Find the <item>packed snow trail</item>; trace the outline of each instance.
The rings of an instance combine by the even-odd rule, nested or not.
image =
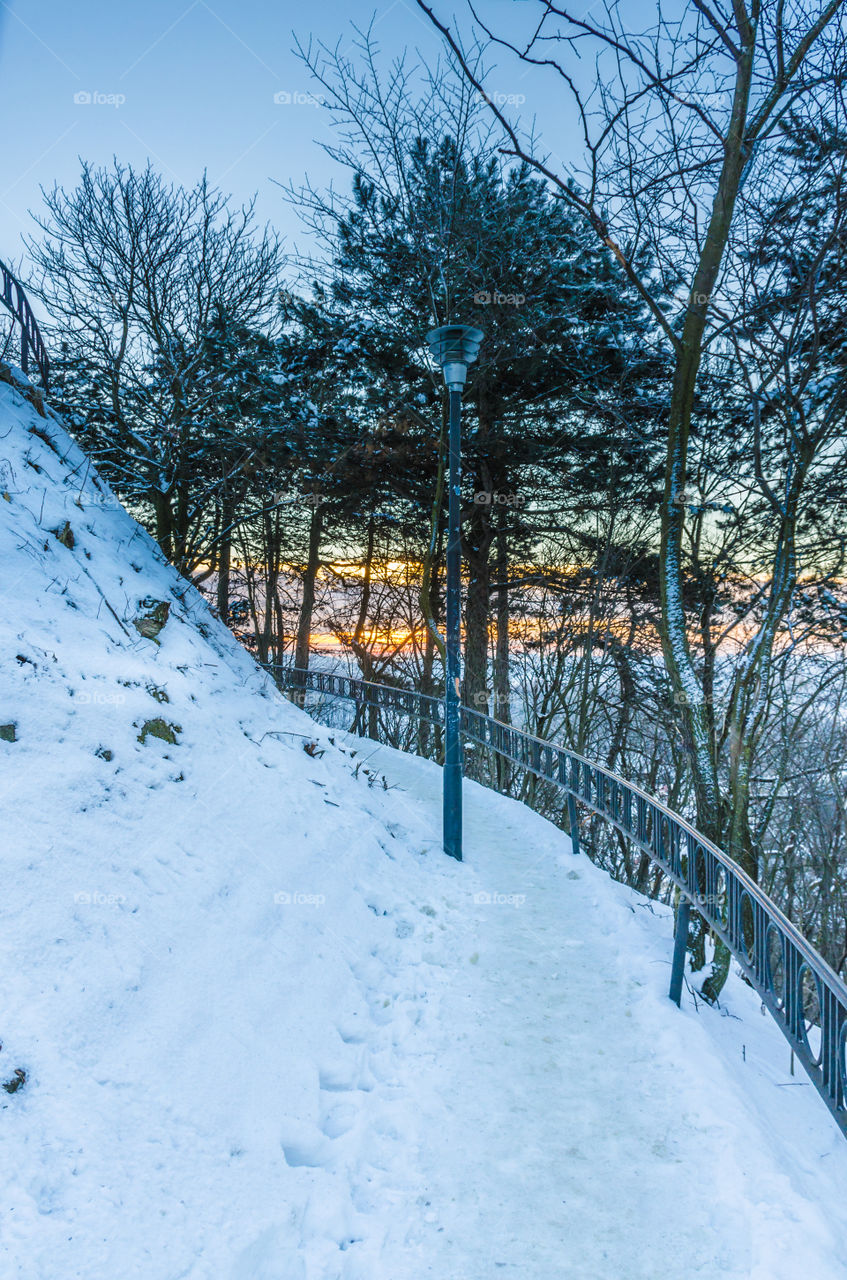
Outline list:
[[[424,1220],[411,1235],[398,1228],[386,1253],[388,1276],[481,1280],[485,1277],[649,1280],[701,1276],[759,1280],[844,1277],[847,1173],[843,1140],[810,1085],[789,1075],[789,1048],[748,987],[734,977],[720,1013],[688,998],[681,1012],[668,1001],[672,914],[610,880],[584,857],[573,857],[567,839],[537,815],[472,783],[465,783],[466,922],[450,964],[453,977],[441,1001],[438,1022],[407,1045],[420,1113],[420,1158],[428,1191]],[[423,806],[438,829],[440,770],[381,747],[372,758],[385,777],[404,787],[414,814]]]
[[[0,369],[0,807],[3,889],[0,905],[0,1085],[25,1072],[24,1087],[0,1094],[4,1192],[0,1231],[0,1276],[26,1280],[476,1280],[513,1275],[525,1280],[688,1280],[695,1275],[778,1280],[842,1278],[847,1221],[847,1146],[809,1085],[788,1075],[788,1049],[747,988],[733,979],[722,1011],[672,1007],[666,995],[671,943],[670,914],[611,882],[538,815],[468,782],[464,864],[440,853],[440,771],[433,765],[321,728],[284,700],[104,487],[56,418],[42,417]]]

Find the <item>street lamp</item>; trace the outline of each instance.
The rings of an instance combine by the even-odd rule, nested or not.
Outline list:
[[[461,545],[460,525],[461,431],[460,423],[462,391],[466,381],[468,365],[475,360],[483,335],[482,330],[466,325],[444,325],[428,332],[426,338],[433,355],[442,368],[449,395],[449,486],[448,535],[446,559],[446,662],[445,685],[445,754],[443,774],[443,844],[445,853],[462,861],[462,753],[460,735],[460,601]]]

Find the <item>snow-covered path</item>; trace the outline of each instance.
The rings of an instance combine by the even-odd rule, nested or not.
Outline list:
[[[747,988],[736,980],[727,994],[727,1017],[708,1009],[676,1011],[666,997],[671,945],[669,912],[659,922],[645,902],[569,852],[567,839],[532,814],[472,784],[466,784],[466,874],[473,879],[465,898],[466,927],[434,1026],[408,1046],[419,1108],[419,1142],[428,1200],[422,1226],[410,1236],[399,1223],[386,1253],[385,1277],[449,1276],[453,1280],[481,1280],[494,1275],[532,1280],[622,1280],[708,1276],[794,1280],[805,1273],[834,1280],[847,1274],[839,1255],[847,1224],[845,1146],[811,1088],[788,1075],[788,1049]],[[373,760],[417,810],[423,801],[438,831],[440,772],[382,748]]]

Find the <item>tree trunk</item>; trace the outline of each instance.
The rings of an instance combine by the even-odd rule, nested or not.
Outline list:
[[[370,602],[372,586],[372,570],[375,541],[376,518],[371,514],[368,525],[366,554],[361,598],[357,621],[351,641],[351,647],[358,663],[363,680],[370,681],[374,679],[375,669],[372,653],[363,641]],[[378,707],[372,703],[368,703],[367,735],[375,740],[378,738]]]
[[[226,625],[229,615],[231,583],[231,552],[232,546],[231,533],[227,531],[232,523],[233,515],[230,503],[225,499],[221,505],[221,532],[218,544],[217,584],[216,601],[219,616]]]
[[[493,669],[494,716],[505,723],[511,723],[510,648],[508,566],[508,540],[505,511],[501,511],[496,540],[496,640]]]
[[[435,696],[437,691],[434,670],[437,645],[437,630],[439,615],[439,546],[431,559],[428,572],[427,593],[429,616],[427,620],[424,649],[422,658],[421,691],[424,695]],[[418,723],[417,751],[420,756],[440,758],[442,746],[440,730],[422,716]]]
[[[735,206],[748,153],[744,138],[752,76],[753,43],[738,56],[732,113],[724,151],[724,158],[707,232],[691,284],[689,303],[677,352],[669,416],[667,458],[661,524],[660,574],[662,607],[661,638],[665,662],[684,722],[686,747],[691,761],[699,829],[718,844],[722,838],[727,817],[718,782],[716,750],[710,711],[691,656],[683,597],[683,574],[682,553],[685,512],[683,496],[686,482],[688,443],[708,310],[728,241]]]
[[[446,478],[446,416],[443,410],[438,450],[438,468],[430,518],[430,537],[423,560],[419,604],[429,638],[437,649],[443,666],[446,671],[446,651],[444,639],[438,630],[436,577],[443,550],[444,518],[443,501]]]
[[[268,662],[274,647],[275,603],[281,564],[281,532],[279,514],[265,514],[264,521],[266,577],[264,587],[263,626],[259,638],[259,654],[261,662]]]
[[[464,541],[464,551],[468,574],[468,583],[465,616],[465,649],[464,698],[466,705],[488,715],[488,664],[491,579],[490,550],[494,536],[489,507],[477,504],[467,523]]]
[[[496,544],[496,642],[493,667],[493,690],[494,700],[493,713],[495,718],[505,723],[511,723],[510,647],[508,569],[508,540],[506,524],[506,512],[501,510],[498,525]],[[496,782],[499,788],[507,790],[511,781],[511,765],[507,759],[497,755],[495,759]]]
[[[724,159],[712,207],[708,229],[693,276],[684,326],[677,350],[669,416],[667,458],[661,520],[660,570],[661,600],[661,639],[665,663],[683,722],[685,744],[692,770],[698,829],[719,845],[722,841],[728,817],[718,778],[717,751],[711,711],[691,655],[683,596],[683,545],[688,443],[708,310],[729,238],[735,205],[749,151],[744,140],[751,86],[755,40],[738,54],[732,112],[724,149]],[[716,939],[714,961],[701,989],[707,999],[716,1000],[727,978],[730,957],[726,946]],[[706,925],[699,913],[693,913],[692,953],[695,965],[705,962],[704,939]]]
[[[152,489],[151,494],[151,499],[154,510],[156,536],[156,540],[167,560],[173,564],[174,544],[173,514],[171,506],[170,495],[165,493],[158,489]]]
[[[309,532],[308,555],[303,581],[303,593],[298,623],[295,651],[295,667],[304,671],[308,669],[316,582],[320,561],[319,557],[323,518],[321,503],[316,503],[312,508]]]

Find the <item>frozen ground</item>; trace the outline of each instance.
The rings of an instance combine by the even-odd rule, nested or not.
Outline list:
[[[56,420],[40,418],[12,387],[0,381],[0,726],[15,726],[0,739],[3,892],[0,907],[0,1083],[25,1070],[26,1085],[0,1102],[4,1178],[0,1275],[29,1280],[448,1280],[595,1280],[843,1278],[847,1211],[847,1147],[809,1085],[788,1073],[788,1049],[747,988],[733,980],[723,1011],[675,1009],[667,999],[671,920],[573,854],[560,832],[514,803],[467,784],[466,863],[457,866],[439,854],[439,772],[434,766],[321,729],[281,699],[95,478]],[[133,624],[166,600],[172,608],[158,637],[146,639]],[[170,727],[171,742],[142,731],[156,718]]]

